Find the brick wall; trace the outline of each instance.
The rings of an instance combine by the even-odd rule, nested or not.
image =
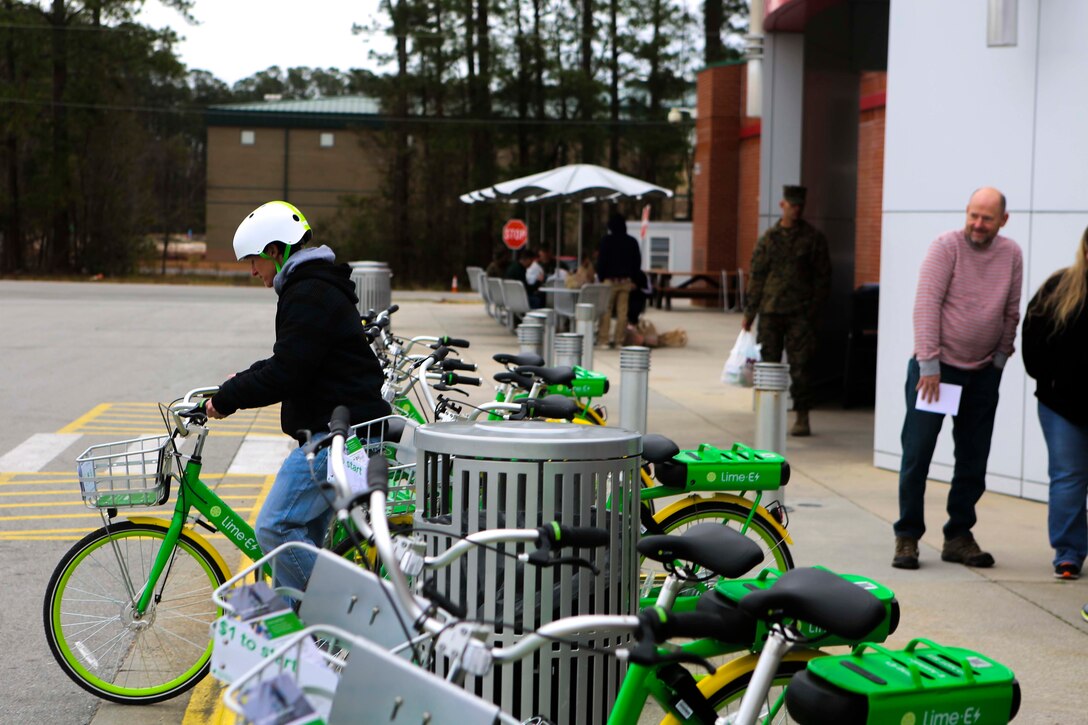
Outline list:
[[[863,284],[879,282],[882,209],[885,115],[886,72],[865,72],[860,75],[860,94],[855,252],[855,287]]]
[[[267,201],[285,199],[299,207],[313,226],[319,241],[321,224],[335,213],[341,195],[364,195],[377,193],[380,176],[375,153],[353,129],[330,129],[323,132],[333,134],[333,147],[320,146],[321,129],[290,129],[288,139],[284,128],[247,128],[254,132],[254,144],[241,145],[241,133],[244,127],[214,126],[208,128],[208,163],[206,200],[208,259],[214,261],[233,259],[232,240],[237,225],[246,214]],[[287,167],[286,179],[284,170],[285,158]]]
[[[739,131],[741,118],[743,63],[712,67],[700,72],[697,81],[696,162],[698,173],[695,177],[694,196],[692,265],[694,269],[706,270],[735,269],[737,252]]]

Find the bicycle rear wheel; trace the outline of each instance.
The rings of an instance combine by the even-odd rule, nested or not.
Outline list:
[[[45,634],[52,653],[66,674],[84,689],[100,697],[123,704],[149,704],[169,699],[191,688],[208,672],[211,653],[210,625],[221,613],[211,598],[213,590],[228,579],[218,562],[193,539],[183,532],[172,559],[156,584],[156,594],[148,611],[138,619],[133,616],[133,604],[126,581],[130,582],[137,596],[146,583],[153,562],[167,533],[166,526],[125,521],[90,533],[67,552],[54,571],[47,588],[43,608]]]

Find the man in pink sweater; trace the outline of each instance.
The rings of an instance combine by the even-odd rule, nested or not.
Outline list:
[[[976,522],[975,506],[985,489],[985,477],[1002,370],[1014,350],[1022,282],[1021,248],[1012,240],[997,234],[1008,218],[1004,194],[993,188],[980,188],[969,198],[965,228],[943,234],[931,244],[920,271],[914,311],[914,357],[909,361],[906,388],[907,410],[901,437],[903,451],[899,484],[900,519],[894,524],[896,542],[893,566],[905,569],[918,569],[918,542],[924,533],[924,496],[931,459],[945,415],[916,409],[916,400],[939,401],[941,383],[962,386],[959,408],[953,419],[955,463],[948,499],[942,559],[975,567],[992,567],[994,557],[981,550],[970,531]]]

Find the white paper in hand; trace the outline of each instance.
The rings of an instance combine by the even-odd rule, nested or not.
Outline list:
[[[939,383],[939,400],[927,402],[922,399],[920,390],[916,400],[916,410],[956,416],[958,412],[962,391],[962,386],[953,384]]]

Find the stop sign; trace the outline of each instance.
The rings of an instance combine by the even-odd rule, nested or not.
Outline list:
[[[502,230],[502,239],[505,245],[512,250],[517,250],[525,246],[528,241],[528,230],[526,224],[522,221],[518,219],[510,219],[504,226]]]

